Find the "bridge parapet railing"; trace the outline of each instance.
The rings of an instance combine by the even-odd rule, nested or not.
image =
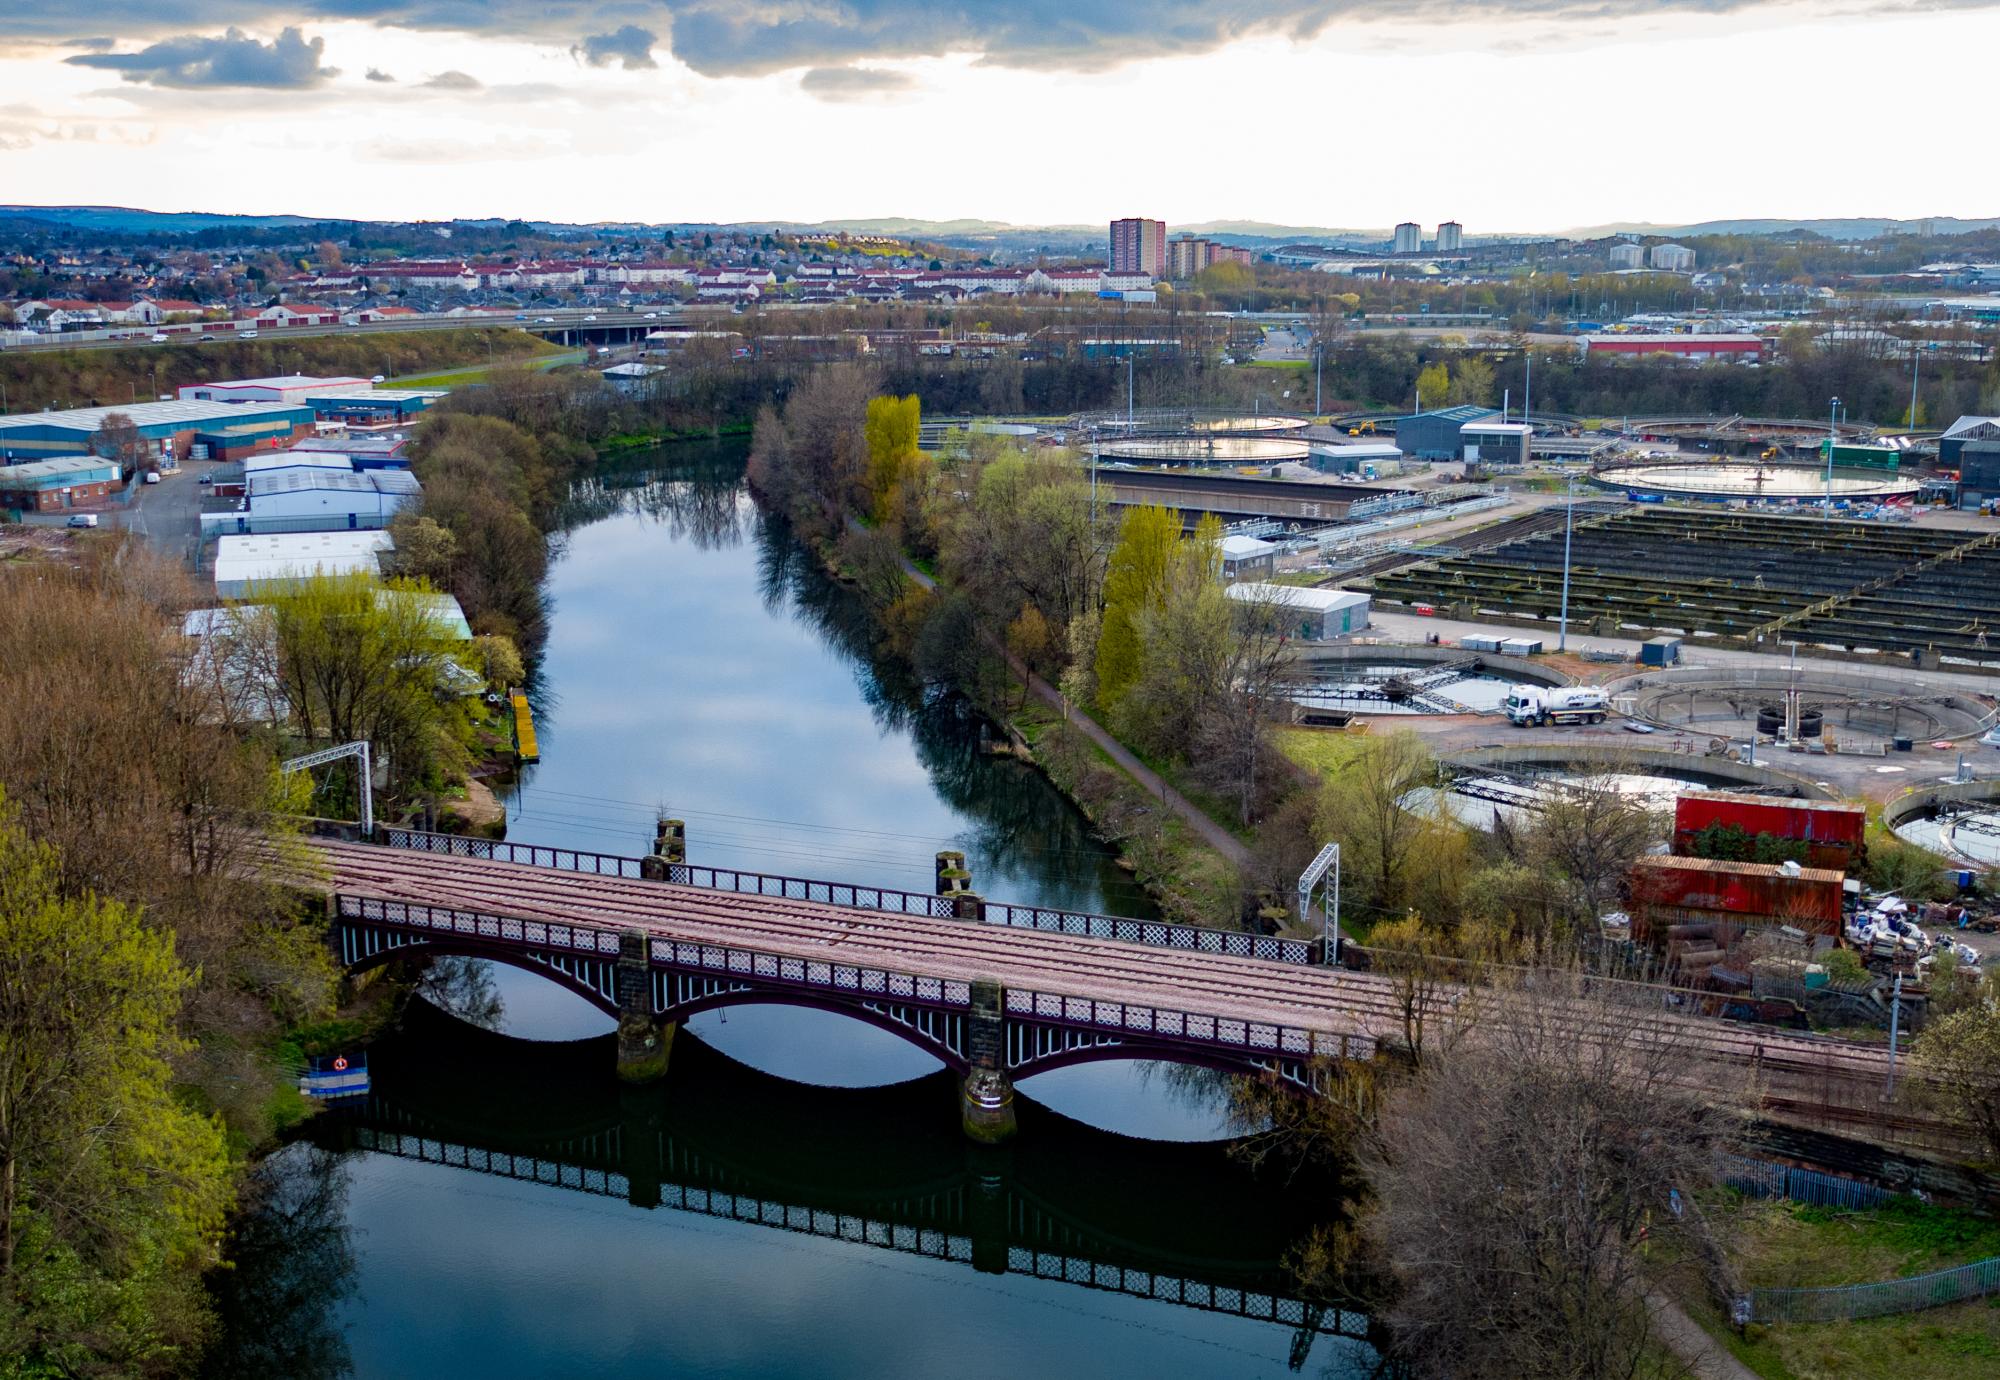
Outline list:
[[[1303,966],[1316,962],[1316,941],[994,901],[981,901],[980,918],[987,923],[1051,933]],[[957,917],[956,902],[951,897],[891,888],[676,862],[666,868],[669,883],[727,892],[940,919]],[[641,858],[392,827],[379,831],[386,846],[427,853],[506,862],[629,879],[643,877]]]
[[[1303,965],[1314,962],[1315,941],[1182,925],[1164,921],[1136,919],[988,901],[982,905],[983,918],[990,923],[1080,937],[1109,939],[1151,946]]]
[[[1007,1014],[1068,1025],[1213,1047],[1238,1053],[1307,1060],[1318,1057],[1366,1060],[1374,1054],[1375,1042],[1371,1036],[1318,1031],[1272,1023],[1184,1012],[1133,1003],[1118,1002],[1007,987],[1004,994]]]
[[[789,956],[737,946],[654,937],[647,944],[652,964],[718,977],[751,980],[849,996],[887,999],[937,1007],[965,1008],[970,1005],[970,984],[964,980],[917,975],[868,966]],[[618,929],[539,921],[390,900],[341,894],[336,897],[337,914],[343,919],[486,942],[617,957],[621,949]]]
[[[635,879],[642,877],[640,858],[605,854],[591,851],[439,833],[393,826],[381,830],[383,840],[389,847],[434,854],[514,863],[590,874]]]
[[[915,893],[893,888],[810,879],[691,864],[670,864],[667,879],[673,884],[791,900],[805,901],[932,918],[951,918],[956,914],[953,898],[926,893]]]

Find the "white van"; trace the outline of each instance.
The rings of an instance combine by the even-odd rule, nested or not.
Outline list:
[[[96,528],[98,524],[98,516],[94,514],[74,514],[69,517],[66,525],[71,528]]]

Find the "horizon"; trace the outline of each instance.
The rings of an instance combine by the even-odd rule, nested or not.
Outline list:
[[[565,223],[718,224],[973,219],[1029,228],[1097,225],[1127,214],[1194,226],[1234,220],[1331,229],[1459,220],[1469,236],[1550,234],[1635,223],[1671,228],[1719,220],[1984,219],[2000,212],[1948,141],[1910,139],[1845,92],[1854,72],[1919,72],[1949,53],[2000,50],[2000,9],[1984,2],[1931,11],[1899,1],[1636,5],[1632,0],[1580,14],[1561,0],[1459,0],[1401,13],[1368,1],[1285,0],[1248,15],[1185,2],[1155,8],[1108,0],[1049,15],[1040,1],[937,16],[908,0],[867,0],[825,20],[738,9],[714,0],[581,0],[560,10],[502,2],[469,10],[440,0],[107,0],[83,19],[41,10],[0,16],[0,167],[42,204],[188,208],[188,212],[392,221],[473,219],[502,199],[520,206],[510,217]],[[1826,75],[1827,89],[1796,85],[1797,115],[1702,76],[1722,54],[1751,93],[1798,75]],[[1927,116],[1942,128],[1984,116],[1976,83],[1927,87]],[[864,211],[868,201],[901,205],[897,218]]]

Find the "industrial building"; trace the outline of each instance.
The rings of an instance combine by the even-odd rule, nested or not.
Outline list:
[[[292,448],[292,454],[330,454],[346,458],[356,470],[384,468],[410,468],[410,459],[408,454],[409,434],[401,432],[316,436],[301,441]]]
[[[1498,415],[1493,409],[1467,404],[1421,412],[1397,419],[1395,442],[1401,454],[1415,459],[1452,461],[1462,458],[1464,443],[1462,433],[1466,425],[1498,420]]]
[[[1367,594],[1337,589],[1310,588],[1263,583],[1232,583],[1225,592],[1230,599],[1268,609],[1279,621],[1282,630],[1304,641],[1334,641],[1365,630],[1369,627],[1370,598]]]
[[[1308,432],[1309,457],[1307,463],[1314,470],[1321,473],[1351,476],[1365,481],[1400,474],[1403,453],[1394,441],[1325,441]]]
[[[361,573],[379,576],[381,554],[394,550],[394,542],[386,531],[222,536],[218,542],[213,567],[218,597],[238,600],[275,583],[295,582],[316,576]]]
[[[1244,535],[1228,535],[1221,540],[1220,549],[1223,579],[1229,583],[1264,580],[1274,573],[1276,556],[1279,549],[1276,544]]]
[[[264,473],[248,477],[248,501],[252,517],[344,516],[348,527],[356,529],[384,526],[392,516],[422,491],[414,476],[404,471],[381,470],[361,473],[350,470]]]
[[[1951,469],[1960,467],[1960,450],[1969,441],[2000,441],[2000,417],[1974,416],[1960,416],[1960,418],[1941,434],[1938,444],[1938,462],[1941,467]]]
[[[1167,227],[1163,221],[1140,218],[1126,218],[1112,221],[1109,227],[1110,253],[1110,270],[1114,273],[1140,273],[1157,277],[1165,275],[1167,264]]]
[[[1961,507],[1976,509],[1987,501],[2000,500],[2000,438],[1966,442],[1960,448],[1957,462],[1960,475],[1959,501]]]
[[[231,403],[283,403],[295,406],[305,406],[310,396],[317,394],[327,395],[372,390],[373,384],[370,379],[347,376],[321,377],[296,375],[229,381],[216,381],[180,387],[178,397],[184,401],[209,401]]]
[[[1422,251],[1422,226],[1413,222],[1406,222],[1397,225],[1394,229],[1392,251],[1398,254],[1414,254]]]
[[[1463,226],[1455,221],[1440,223],[1437,232],[1436,247],[1438,254],[1460,253],[1463,245]]]
[[[443,390],[367,388],[360,390],[337,390],[309,395],[306,401],[319,421],[371,427],[402,425],[417,417],[448,394]]]
[[[234,405],[212,401],[171,401],[0,416],[0,462],[95,454],[100,447],[99,436],[106,420],[119,414],[130,420],[148,449],[184,458],[196,446],[205,446],[209,458],[234,459],[262,450],[286,447],[312,434],[314,417],[310,407],[274,404]]]
[[[1586,335],[1578,339],[1585,355],[1622,355],[1635,356],[1667,354],[1695,362],[1761,360],[1767,343],[1762,336],[1710,334],[1627,334]]]
[[[1531,424],[1488,420],[1465,423],[1460,430],[1461,458],[1467,462],[1490,466],[1518,466],[1527,464],[1533,431]]]
[[[57,511],[100,501],[122,487],[120,468],[114,461],[93,458],[65,457],[0,467],[0,509],[39,512]]]

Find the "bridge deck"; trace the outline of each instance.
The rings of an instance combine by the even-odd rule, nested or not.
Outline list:
[[[1104,1001],[1123,1001],[1373,1039],[1399,1039],[1403,1030],[1395,985],[1381,974],[1319,968],[809,902],[325,840],[308,841],[323,866],[314,881],[334,892],[536,920],[620,929],[636,927],[655,937],[745,947],[794,958],[842,962],[943,979],[997,978],[1006,986]],[[1579,1037],[1640,1040],[1655,1032],[1693,1062],[1761,1075],[1767,1108],[1827,1108],[1847,1125],[1861,1122],[1887,1068],[1884,1050],[1851,1042],[1634,1006],[1606,1030],[1600,1013],[1579,1011]]]
[[[315,840],[310,845],[327,863],[322,882],[335,892],[537,920],[643,930],[654,937],[735,945],[791,957],[842,962],[945,979],[998,978],[1004,985],[1057,994],[1178,1007],[1216,1016],[1286,1025],[1338,1034],[1387,1035],[1389,1012],[1379,981],[1340,971],[878,911],[338,842]]]

